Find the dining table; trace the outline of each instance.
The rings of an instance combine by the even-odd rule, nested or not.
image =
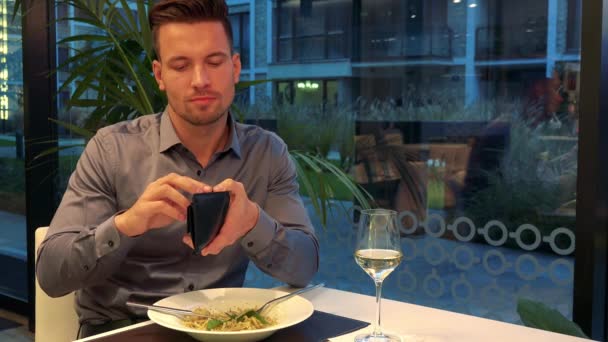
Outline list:
[[[381,304],[381,319],[383,331],[401,336],[404,342],[439,342],[448,341],[485,342],[489,341],[496,342],[543,342],[573,342],[590,340],[509,323],[399,301],[382,299]],[[375,297],[341,290],[324,287],[299,295],[309,300],[313,304],[315,311],[311,317],[295,326],[281,330],[272,335],[266,341],[306,342],[321,341],[340,342],[353,341],[356,335],[372,330],[377,308]],[[144,341],[153,342],[190,342],[195,340],[185,333],[160,326],[150,320],[76,341],[80,342]],[[286,287],[276,288],[288,292],[298,289]]]

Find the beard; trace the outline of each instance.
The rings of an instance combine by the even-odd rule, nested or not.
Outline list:
[[[197,115],[190,111],[186,110],[182,112],[177,113],[183,120],[187,122],[191,125],[200,127],[201,126],[205,126],[212,125],[216,123],[225,116],[228,112],[228,108],[221,108],[221,109],[208,115]]]

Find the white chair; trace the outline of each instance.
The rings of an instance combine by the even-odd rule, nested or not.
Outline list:
[[[79,328],[78,318],[74,308],[74,292],[58,298],[51,298],[41,289],[36,276],[35,285],[35,342],[66,342],[76,340],[76,335]],[[47,233],[48,227],[40,227],[35,232],[35,254],[37,259],[38,247],[44,239]]]

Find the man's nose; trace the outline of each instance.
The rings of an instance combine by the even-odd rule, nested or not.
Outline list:
[[[192,77],[192,86],[195,87],[200,88],[208,86],[210,82],[209,76],[207,70],[203,67],[195,67],[194,69],[194,73]]]

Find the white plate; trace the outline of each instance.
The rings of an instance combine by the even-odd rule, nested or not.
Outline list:
[[[184,326],[180,319],[175,316],[154,311],[148,310],[148,316],[154,322],[164,327],[188,333],[197,340],[210,342],[231,341],[256,341],[266,338],[276,331],[299,323],[311,316],[314,310],[312,303],[301,296],[295,296],[272,307],[265,314],[276,320],[276,324],[263,329],[231,332],[198,330]],[[198,307],[204,307],[215,310],[223,311],[236,307],[244,308],[253,307],[258,307],[269,300],[287,294],[286,292],[276,290],[249,288],[221,288],[219,289],[211,289],[189,292],[172,296],[161,300],[154,304],[158,305],[191,310]]]

